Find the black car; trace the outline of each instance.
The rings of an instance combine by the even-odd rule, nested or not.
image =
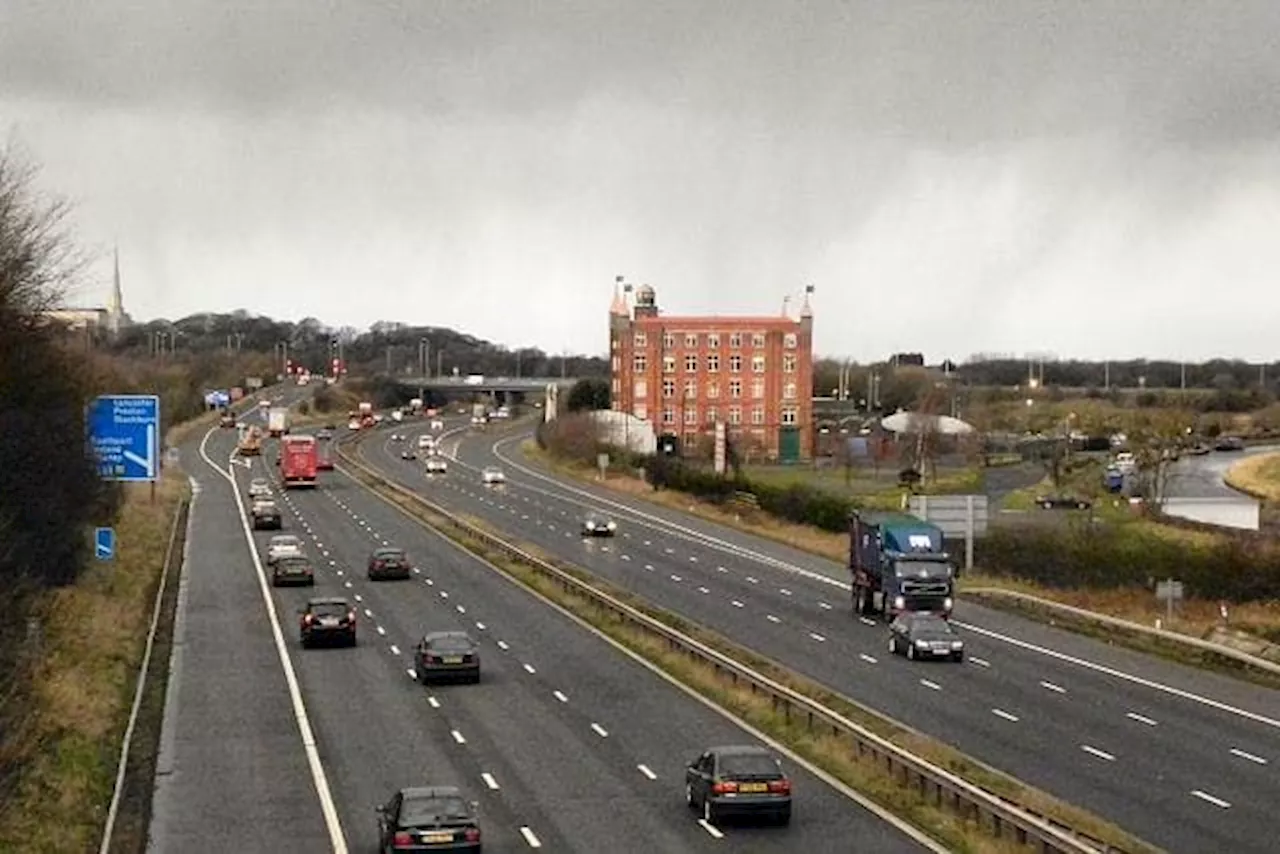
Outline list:
[[[1243,439],[1233,436],[1219,437],[1219,439],[1214,446],[1214,450],[1222,452],[1231,452],[1242,451],[1246,448]]]
[[[255,530],[282,530],[282,515],[277,505],[271,501],[256,501],[251,508],[252,525]]]
[[[387,804],[375,807],[378,818],[379,852],[392,852],[481,851],[481,831],[477,817],[478,804],[467,801],[456,786],[425,786],[400,789]]]
[[[410,578],[411,570],[411,564],[404,550],[399,548],[389,547],[384,547],[375,550],[369,559],[367,567],[367,577],[369,581],[382,580],[402,580]]]
[[[611,537],[615,535],[617,528],[616,522],[610,518],[597,514],[591,514],[584,518],[581,532],[583,537]]]
[[[455,679],[479,684],[481,677],[481,664],[478,646],[467,633],[459,631],[443,631],[426,634],[417,645],[414,656],[414,666],[418,681],[424,684],[438,680]]]
[[[711,747],[686,768],[686,800],[690,809],[698,811],[708,824],[714,824],[721,818],[761,816],[784,825],[790,822],[792,807],[792,788],[790,779],[775,756],[763,747],[748,745]]]
[[[908,658],[914,660],[924,658],[944,658],[959,662],[964,660],[964,643],[949,621],[935,614],[919,612],[902,613],[890,624],[889,651],[893,654],[903,653]]]
[[[300,639],[304,648],[324,643],[355,646],[357,641],[357,617],[354,607],[344,598],[338,597],[312,598],[300,612]]]
[[[292,556],[282,558],[271,565],[271,580],[272,586],[315,586],[314,570],[309,560],[302,556]]]
[[[1066,495],[1049,495],[1047,496],[1038,496],[1035,500],[1037,505],[1046,510],[1066,509],[1086,510],[1092,508],[1092,502],[1083,498]]]
[[[400,458],[403,460],[415,460],[419,457],[416,452],[412,447],[407,446],[401,451]]]

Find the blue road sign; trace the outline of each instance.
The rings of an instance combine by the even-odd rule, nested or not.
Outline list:
[[[154,481],[158,476],[160,460],[159,430],[160,426],[160,398],[154,395],[105,395],[98,397],[90,407],[88,420],[90,439],[99,460],[99,473],[102,478],[117,481]]]
[[[98,561],[108,561],[114,559],[116,547],[114,528],[109,527],[100,527],[95,529],[95,555]]]

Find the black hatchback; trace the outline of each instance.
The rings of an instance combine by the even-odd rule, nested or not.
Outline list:
[[[375,808],[378,817],[379,851],[388,852],[481,851],[481,831],[478,820],[478,805],[465,799],[457,786],[425,786],[401,789],[385,804]]]
[[[415,672],[422,685],[437,680],[451,679],[475,683],[480,683],[481,666],[479,650],[475,642],[467,633],[459,631],[442,631],[425,634],[417,646],[414,657]]]
[[[300,611],[300,639],[304,648],[324,643],[356,646],[357,618],[355,610],[345,598],[338,597],[312,598]]]
[[[714,824],[722,818],[759,816],[784,825],[790,823],[792,808],[792,784],[777,758],[765,748],[753,745],[711,747],[686,768],[685,797],[690,810],[697,810],[708,824]]]
[[[369,581],[382,580],[402,580],[410,578],[411,565],[407,555],[403,549],[391,547],[384,547],[375,550],[370,556],[367,567],[367,576]]]
[[[959,662],[964,660],[964,643],[949,621],[936,614],[921,612],[902,613],[890,624],[889,651],[894,654],[903,653],[909,659],[934,658],[944,658]]]

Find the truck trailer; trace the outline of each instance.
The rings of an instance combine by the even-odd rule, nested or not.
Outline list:
[[[316,486],[318,469],[317,442],[313,435],[289,435],[283,437],[281,443],[281,475],[284,489],[297,488],[312,488]]]
[[[906,611],[935,613],[949,619],[953,607],[956,571],[953,561],[945,550],[942,530],[936,526],[910,515],[856,512],[849,519],[850,545],[849,567],[852,577],[852,604],[854,616],[877,615],[889,620]]]
[[[288,433],[288,409],[285,407],[275,407],[268,410],[268,431],[270,436],[274,438],[278,438]]]

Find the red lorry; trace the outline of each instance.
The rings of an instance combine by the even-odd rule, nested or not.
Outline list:
[[[310,435],[286,435],[281,438],[281,469],[284,489],[299,487],[315,487],[317,483],[318,459],[316,438]]]

